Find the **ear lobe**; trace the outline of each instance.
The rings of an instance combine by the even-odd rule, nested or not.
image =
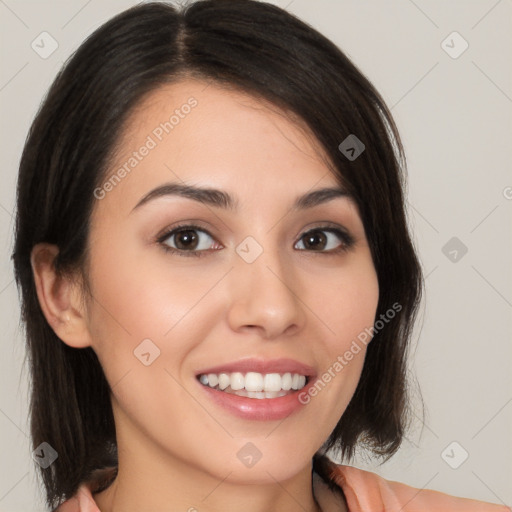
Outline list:
[[[31,265],[39,303],[46,319],[58,337],[69,346],[76,348],[83,348],[91,346],[91,338],[87,326],[84,308],[81,302],[81,296],[79,284],[72,276],[60,276],[55,270],[54,261],[59,251],[56,245],[41,243],[34,246],[31,253]]]

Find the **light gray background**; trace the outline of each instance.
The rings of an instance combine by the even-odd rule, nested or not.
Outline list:
[[[390,106],[402,135],[408,159],[410,220],[426,277],[426,299],[414,342],[410,369],[417,377],[427,410],[424,425],[420,420],[420,408],[414,429],[397,455],[381,468],[360,456],[354,465],[379,472],[386,478],[453,494],[512,505],[512,401],[511,368],[512,252],[511,241],[512,179],[511,168],[512,114],[511,52],[512,46],[512,5],[510,0],[447,1],[421,0],[314,0],[275,0],[334,40],[372,81]],[[0,100],[1,104],[0,281],[0,318],[2,329],[0,412],[0,512],[44,511],[30,454],[27,420],[27,374],[21,370],[24,356],[23,340],[18,325],[19,305],[10,262],[17,168],[26,133],[43,96],[63,62],[94,28],[135,2],[129,0],[45,1],[0,0],[1,40]],[[59,45],[54,54],[43,60],[30,46],[43,30],[49,32]],[[470,45],[456,60],[446,53],[440,43],[456,30]],[[454,263],[441,250],[453,236],[457,237],[469,250]],[[461,41],[450,37],[446,42],[454,53],[462,49]],[[450,467],[460,461],[464,449],[470,456],[457,470]],[[451,450],[446,448],[455,441],[460,445]]]

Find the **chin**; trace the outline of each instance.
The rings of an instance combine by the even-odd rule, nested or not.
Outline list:
[[[313,455],[310,457],[305,456],[303,448],[299,451],[303,453],[298,454],[296,449],[292,453],[296,456],[291,456],[289,451],[278,450],[270,451],[266,454],[255,450],[255,446],[249,440],[242,450],[237,450],[235,457],[228,459],[225,455],[219,459],[224,462],[219,466],[215,467],[211,474],[218,478],[223,479],[234,484],[253,485],[274,484],[278,481],[285,481],[293,477],[310,465]]]

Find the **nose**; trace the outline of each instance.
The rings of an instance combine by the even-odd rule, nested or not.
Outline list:
[[[283,336],[290,336],[303,328],[306,318],[305,305],[300,296],[299,282],[291,264],[282,261],[277,254],[272,256],[269,251],[265,251],[255,262],[249,263],[238,256],[233,270],[230,274],[230,302],[228,314],[228,322],[232,330],[236,332],[255,332],[264,339],[273,339]]]

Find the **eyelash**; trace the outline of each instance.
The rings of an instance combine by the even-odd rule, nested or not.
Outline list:
[[[184,231],[199,231],[204,233],[215,240],[213,236],[206,230],[199,226],[191,224],[185,224],[176,226],[157,237],[156,242],[160,244],[162,248],[166,253],[177,254],[186,257],[200,257],[205,256],[209,253],[220,249],[188,251],[173,248],[164,243],[170,237]],[[346,252],[352,248],[355,243],[354,238],[349,233],[338,227],[324,225],[309,230],[303,233],[299,238],[300,241],[306,234],[317,232],[326,232],[335,234],[341,240],[341,245],[337,248],[326,251],[318,251],[303,249],[299,251],[316,252],[326,255],[331,255]]]

